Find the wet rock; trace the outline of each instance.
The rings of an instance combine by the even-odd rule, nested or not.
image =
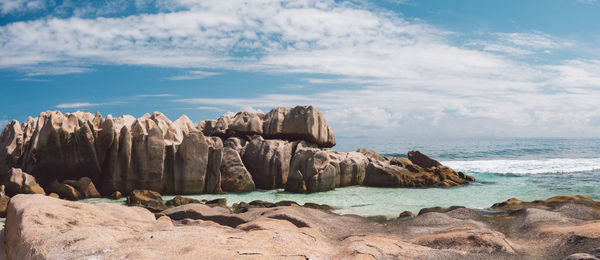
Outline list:
[[[62,183],[64,183],[76,188],[79,193],[81,194],[82,198],[97,198],[101,197],[100,193],[97,190],[91,179],[87,177],[83,177],[77,181],[71,180],[66,180]]]
[[[420,215],[431,212],[445,213],[448,212],[458,209],[465,208],[464,206],[453,206],[449,207],[436,207],[424,208],[419,211],[418,215]]]
[[[60,183],[56,180],[55,180],[50,183],[47,185],[48,192],[57,194],[62,198],[73,201],[78,200],[83,198],[76,188],[70,185],[64,183]]]
[[[401,213],[400,214],[398,218],[400,219],[405,218],[414,217],[414,214],[410,211],[404,211]]]
[[[260,200],[254,200],[249,203],[249,205],[262,207],[266,208],[270,208],[278,206],[274,203],[268,202]]]
[[[6,194],[11,197],[17,194],[45,194],[44,189],[37,183],[36,178],[32,176],[18,168],[11,168],[8,172],[7,179],[5,179],[4,183]]]
[[[172,199],[167,201],[166,204],[166,205],[171,207],[175,207],[188,204],[191,203],[200,203],[200,201],[195,199],[184,197],[177,195]]]
[[[5,194],[0,192],[0,217],[6,217],[6,213],[7,209],[10,199],[10,197]]]
[[[324,211],[328,211],[335,210],[336,208],[332,206],[324,204],[320,204],[307,202],[302,206],[308,208],[323,210]]]
[[[281,140],[265,140],[259,136],[255,136],[247,145],[244,152],[243,163],[246,168],[250,173],[257,188],[264,189],[273,189],[284,188],[287,182],[288,173],[290,168],[290,161],[292,157],[292,150],[293,144],[289,142]]]
[[[117,191],[113,192],[110,196],[110,198],[114,200],[118,200],[118,199],[122,198],[122,193],[120,191]]]
[[[161,196],[158,192],[147,190],[133,190],[130,194],[127,199],[127,204],[131,206],[138,206],[143,207],[153,212],[159,212],[164,210],[168,207],[164,203]]]
[[[299,206],[299,204],[293,201],[289,201],[285,200],[286,201],[281,201],[274,203],[278,206]]]
[[[246,169],[239,154],[235,150],[228,147],[224,147],[223,150],[223,158],[221,168],[221,187],[223,191],[230,192],[249,192],[255,190],[255,184],[250,173]]]
[[[217,207],[228,208],[227,203],[227,199],[225,198],[218,198],[216,199],[207,201],[203,204],[205,204],[211,207]]]

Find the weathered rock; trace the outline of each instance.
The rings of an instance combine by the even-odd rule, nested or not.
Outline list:
[[[212,207],[217,207],[228,208],[227,205],[227,199],[225,198],[218,198],[216,199],[210,200],[205,202],[204,204],[209,206]]]
[[[322,147],[332,147],[336,144],[334,132],[332,128],[326,124],[323,114],[312,106],[297,106],[291,109],[283,108],[276,108],[270,111],[264,118],[264,137],[270,139],[299,140],[303,140],[317,144]]]
[[[167,201],[166,204],[166,205],[171,207],[175,207],[187,204],[194,203],[199,203],[201,202],[195,199],[184,197],[177,195],[172,199]]]
[[[407,176],[410,172],[404,168],[384,162],[378,161],[372,161],[367,165],[365,178],[363,184],[363,185],[367,186],[384,187],[411,187],[406,185],[405,180],[403,177]]]
[[[237,151],[243,158],[244,150],[247,144],[246,140],[239,137],[229,137],[223,142],[223,146],[231,148]]]
[[[48,192],[57,194],[62,198],[69,200],[73,200],[71,201],[82,199],[82,197],[78,190],[72,186],[64,183],[60,183],[56,180],[55,180],[50,183],[47,185]]]
[[[221,171],[220,169],[222,164],[223,150],[223,144],[221,139],[217,137],[210,137],[206,138],[209,148],[208,161],[206,179],[206,184],[205,193],[221,193]]]
[[[265,140],[260,136],[255,136],[247,145],[244,152],[243,163],[246,168],[251,174],[257,188],[264,189],[276,189],[285,187],[287,180],[292,152],[293,144],[289,142],[281,140]]]
[[[409,151],[408,154],[408,158],[412,163],[417,165],[423,168],[429,168],[441,166],[443,165],[437,161],[418,151]]]
[[[48,111],[40,114],[37,125],[30,142],[29,149],[23,154],[23,170],[27,171],[38,178],[41,183],[46,183],[54,179],[78,179],[85,176],[94,179],[99,177],[101,170],[97,156],[94,133],[94,129],[99,120],[94,120],[96,117],[91,113],[79,112],[71,114],[63,114],[57,111]]]
[[[242,136],[263,135],[263,121],[264,115],[259,113],[254,113],[243,111],[233,115],[222,115],[215,123],[207,121],[204,126],[204,132],[208,135],[215,135],[224,137],[237,136]]]
[[[410,211],[402,211],[404,212],[400,213],[399,217],[398,217],[399,219],[411,217],[414,217],[414,214]]]
[[[7,209],[10,199],[10,197],[5,194],[1,192],[0,193],[0,217],[6,217],[6,213]]]
[[[336,182],[336,168],[330,162],[330,157],[327,151],[316,149],[298,149],[295,153],[292,159],[287,184],[285,190],[290,192],[303,193],[308,193],[332,190],[335,188]]]
[[[15,167],[19,167],[20,159],[22,155],[24,147],[23,132],[22,128],[18,121],[12,120],[4,129],[0,135],[0,180],[5,179],[6,174],[11,168]]]
[[[362,185],[364,181],[366,173],[366,168],[369,162],[368,158],[364,155],[357,152],[344,153],[329,151],[330,163],[335,167],[336,177],[335,184],[336,182],[336,187],[342,187],[356,185]]]
[[[244,166],[241,159],[239,154],[234,150],[226,146],[223,150],[223,158],[221,168],[221,187],[223,191],[230,192],[247,192],[255,190],[255,184],[253,180],[251,175]]]
[[[395,165],[397,165],[406,169],[413,173],[424,172],[425,170],[421,167],[412,163],[408,158],[400,157],[394,157],[390,162],[390,164]]]
[[[117,191],[113,192],[110,196],[110,198],[114,200],[118,200],[118,199],[122,198],[122,193],[120,191]]]
[[[374,151],[372,150],[368,150],[364,148],[361,148],[356,151],[368,157],[370,161],[374,160],[383,162],[388,160],[386,157],[382,156]]]
[[[600,219],[580,220],[564,216],[561,210],[568,205],[575,205],[596,210],[586,202],[568,199],[555,209],[548,207],[513,211],[510,215],[481,215],[479,210],[459,209],[444,213],[434,212],[397,221],[380,216],[373,219],[350,215],[340,215],[304,207],[247,207],[245,212],[233,214],[226,208],[208,206],[194,203],[168,209],[155,215],[144,209],[113,204],[93,204],[63,201],[40,195],[21,195],[12,197],[8,207],[5,230],[6,251],[9,259],[47,259],[88,258],[110,259],[137,258],[151,259],[182,258],[234,259],[241,258],[273,259],[286,258],[333,259],[570,259],[585,259],[595,255],[600,241]],[[526,228],[521,228],[530,221],[529,210],[533,210],[546,217],[545,221],[532,223]],[[181,245],[182,236],[187,243]]]
[[[183,194],[197,194],[204,193],[208,163],[209,151],[208,145],[203,135],[198,132],[192,132],[185,136],[178,150],[174,167],[174,191]]]
[[[153,212],[159,212],[167,208],[162,199],[162,196],[157,192],[149,190],[133,190],[127,198],[127,204],[131,206],[138,206],[143,207]]]
[[[87,177],[83,177],[77,181],[71,180],[65,180],[63,183],[67,184],[76,188],[79,193],[81,194],[82,198],[97,198],[101,196],[99,192],[97,190],[91,179]]]
[[[146,189],[156,191],[161,191],[166,184],[167,178],[164,173],[165,145],[162,129],[151,119],[149,115],[147,114],[136,120],[132,127],[131,134],[131,162],[129,170],[126,175],[123,190],[128,191],[135,189]],[[185,177],[183,172],[179,171],[179,176],[176,172],[175,183],[178,183],[179,178]],[[179,164],[181,170],[185,168],[182,164]],[[193,137],[191,142],[196,141]]]
[[[18,168],[11,168],[8,172],[6,180],[4,181],[5,191],[8,196],[13,196],[17,194],[45,194],[44,189],[39,185],[34,177],[24,172]]]

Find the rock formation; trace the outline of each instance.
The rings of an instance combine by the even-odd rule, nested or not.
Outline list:
[[[247,203],[235,213],[220,206],[215,207],[193,202],[159,212],[155,215],[146,209],[115,204],[92,204],[63,201],[43,195],[16,195],[8,205],[5,231],[6,251],[9,259],[50,259],[83,258],[113,259],[128,258],[158,259],[167,258],[199,258],[222,259],[252,258],[261,259],[297,258],[308,259],[597,259],[600,255],[600,203],[583,196],[551,198],[543,202],[519,202],[515,198],[510,202],[496,204],[495,209],[481,210],[458,207],[423,212],[416,216],[405,212],[401,219],[390,220],[349,215],[338,215],[330,212],[298,206],[291,202],[273,203],[258,201]],[[135,195],[146,201],[159,200],[149,193]],[[497,207],[509,207],[505,211]]]
[[[75,198],[72,188],[84,199],[98,194],[86,194],[75,180],[85,179],[88,186],[92,185],[105,197],[118,191],[127,194],[136,189],[145,189],[170,194],[191,194],[251,191],[255,189],[285,189],[292,192],[313,192],[330,190],[339,187],[358,185],[401,187],[452,186],[468,183],[472,178],[442,165],[418,151],[410,151],[407,158],[390,160],[370,150],[362,149],[357,152],[341,153],[325,149],[335,145],[335,137],[332,128],[326,124],[323,113],[311,106],[298,106],[293,108],[275,108],[265,115],[260,113],[240,112],[234,115],[223,115],[219,119],[202,121],[197,126],[185,115],[172,122],[162,113],[156,112],[136,118],[128,115],[115,117],[85,112],[63,113],[56,111],[41,112],[38,117],[30,118],[24,123],[13,121],[6,126],[0,136],[0,176],[4,180],[11,168],[21,169],[34,177],[42,187],[52,186],[61,197]],[[8,196],[29,191],[13,191],[11,185]]]

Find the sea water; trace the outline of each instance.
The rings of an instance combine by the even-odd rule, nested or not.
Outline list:
[[[474,183],[458,187],[448,188],[381,188],[357,186],[338,188],[332,191],[309,194],[298,194],[288,193],[281,190],[258,191],[247,193],[237,193],[187,196],[201,200],[204,199],[227,198],[229,204],[244,201],[260,200],[272,202],[291,200],[300,203],[311,202],[331,205],[337,208],[335,212],[345,214],[397,216],[402,211],[409,210],[416,213],[421,209],[426,207],[459,205],[474,208],[488,208],[493,204],[514,197],[528,201],[547,198],[558,195],[574,195],[581,194],[600,201],[600,139],[542,139],[520,138],[479,138],[457,139],[377,139],[362,137],[338,137],[338,145],[332,149],[340,151],[353,151],[362,147],[372,149],[386,157],[405,156],[408,150],[419,150],[458,171],[462,171],[477,178]],[[164,196],[164,199],[170,199],[174,196]]]

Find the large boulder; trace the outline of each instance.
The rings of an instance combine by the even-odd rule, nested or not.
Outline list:
[[[18,168],[11,168],[8,172],[8,174],[4,182],[5,190],[8,196],[13,196],[17,194],[45,194],[44,189],[37,183],[36,178],[30,175]]]
[[[239,154],[234,149],[227,147],[223,148],[223,158],[220,171],[221,171],[221,187],[223,191],[232,192],[247,192],[255,190],[255,184],[250,173],[246,169]]]
[[[206,177],[205,193],[221,193],[221,171],[220,169],[222,164],[223,150],[223,143],[221,139],[217,137],[207,137],[206,139],[209,147],[208,156],[208,161]]]
[[[403,177],[408,176],[406,175],[411,173],[406,169],[396,165],[392,165],[386,162],[376,161],[371,161],[367,166],[366,171],[366,175],[364,180],[363,185],[367,186],[384,187],[405,187]]]
[[[307,149],[300,149],[296,150],[291,162],[287,183],[285,189],[286,191],[298,193],[308,193],[332,190],[336,187],[336,167],[332,165],[330,156],[328,151],[321,150],[319,149],[309,148]]]
[[[79,181],[71,180],[65,180],[64,183],[76,188],[79,193],[81,194],[82,198],[97,198],[101,196],[91,179],[87,177],[83,177],[78,180]]]
[[[152,120],[147,113],[133,123],[131,136],[132,140],[131,149],[131,162],[129,170],[124,181],[124,190],[129,191],[135,189],[145,189],[157,191],[161,191],[166,184],[167,177],[164,173],[165,145],[163,133],[160,127]]]
[[[213,135],[225,137],[236,136],[242,136],[263,135],[263,121],[264,115],[260,113],[255,113],[244,111],[236,113],[235,115],[222,115],[216,122],[212,121],[206,121],[203,126],[204,133],[208,135]]]
[[[204,193],[209,156],[209,147],[202,133],[198,132],[192,132],[185,136],[176,154],[176,158],[174,168],[174,192],[181,194],[197,194]]]
[[[299,140],[303,140],[317,144],[322,147],[332,147],[336,144],[334,132],[332,128],[326,124],[323,113],[312,106],[297,106],[290,109],[280,107],[271,110],[264,118],[264,137],[270,139]]]
[[[442,166],[442,164],[435,160],[422,153],[419,151],[409,151],[408,154],[408,159],[414,164],[419,166],[423,168],[430,168],[435,167]]]
[[[39,179],[41,183],[46,183],[54,179],[76,179],[85,176],[95,179],[99,177],[101,170],[101,163],[98,161],[95,143],[94,129],[98,126],[101,116],[83,112],[63,114],[57,111],[48,111],[40,114],[37,125],[30,142],[28,150],[24,153],[22,161],[23,169],[35,176]]]
[[[22,155],[24,142],[23,137],[23,131],[18,121],[14,120],[6,126],[0,135],[0,179],[4,179],[8,171],[13,167],[18,167],[21,155]]]
[[[260,136],[255,136],[247,145],[244,151],[243,162],[246,168],[251,174],[255,183],[257,188],[264,189],[273,189],[284,188],[287,182],[288,175],[292,152],[293,144],[289,142],[281,140],[265,140]]]
[[[50,182],[47,187],[49,193],[54,193],[58,194],[61,198],[74,201],[78,200],[83,198],[79,191],[74,187],[68,184],[64,183],[59,183],[57,180],[53,180],[55,181]]]
[[[358,152],[343,153],[337,152],[330,152],[330,157],[331,163],[336,169],[336,178],[335,182],[337,187],[341,187],[357,185],[362,185],[364,181],[366,173],[366,168],[370,160],[364,155]]]

